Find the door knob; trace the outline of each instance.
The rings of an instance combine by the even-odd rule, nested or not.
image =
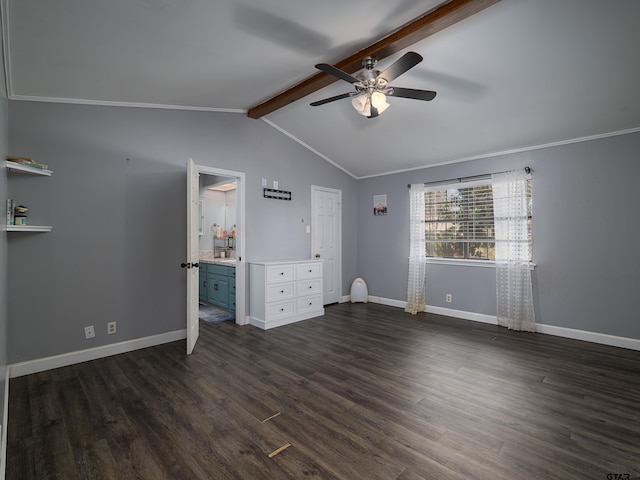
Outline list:
[[[181,268],[191,268],[191,263],[181,263]]]

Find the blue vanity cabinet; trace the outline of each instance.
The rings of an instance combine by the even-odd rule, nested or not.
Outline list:
[[[207,272],[207,264],[200,262],[199,271],[199,300],[207,302],[207,290],[206,286]]]
[[[228,283],[229,287],[228,292],[228,309],[232,311],[236,311],[236,297],[235,268],[231,267],[227,267],[229,270],[229,274]]]
[[[234,311],[235,311],[235,266],[215,264],[206,264],[206,302]]]
[[[228,308],[228,274],[227,267],[221,265],[209,264],[207,267],[207,301],[212,304],[225,308]]]

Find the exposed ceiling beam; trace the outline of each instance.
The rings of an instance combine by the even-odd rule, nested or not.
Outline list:
[[[435,9],[424,14],[401,27],[382,39],[366,47],[334,64],[338,68],[348,73],[353,74],[362,68],[362,59],[368,56],[372,56],[379,60],[383,59],[420,41],[500,1],[501,0],[453,0]],[[321,71],[260,104],[249,108],[247,112],[248,117],[258,119],[335,82],[336,78]]]

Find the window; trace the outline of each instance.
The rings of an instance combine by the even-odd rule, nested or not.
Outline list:
[[[459,259],[495,260],[495,236],[492,186],[489,179],[480,181],[429,187],[425,193],[425,228],[426,256]],[[527,181],[528,199],[528,218],[529,258],[532,259],[531,238],[531,180]]]

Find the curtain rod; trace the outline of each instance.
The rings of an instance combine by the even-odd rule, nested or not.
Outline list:
[[[442,184],[450,184],[456,182],[460,183],[472,181],[476,180],[489,179],[494,173],[485,174],[463,177],[461,177],[444,180],[429,182],[425,182],[424,185],[426,186]],[[529,166],[524,167],[524,169],[527,174],[530,174],[532,170]],[[500,173],[507,173],[504,171],[502,172],[495,172],[495,174]],[[412,184],[408,184],[407,187],[410,188]]]

